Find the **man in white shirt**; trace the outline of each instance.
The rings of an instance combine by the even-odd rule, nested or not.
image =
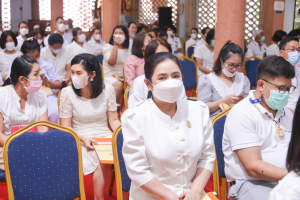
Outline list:
[[[229,192],[229,198],[237,200],[268,200],[269,194],[272,189],[288,172],[286,168],[286,156],[291,136],[293,115],[286,107],[289,94],[296,88],[292,85],[292,79],[295,75],[295,71],[293,66],[283,58],[276,56],[270,56],[261,61],[257,69],[257,86],[256,90],[251,91],[247,97],[232,108],[226,119],[222,144],[225,164],[225,173],[227,180],[231,185]]]
[[[188,55],[187,49],[192,46],[195,46],[198,40],[197,37],[198,39],[198,29],[196,28],[192,28],[190,31],[191,37],[190,39],[186,41],[185,46],[185,53],[187,57]]]
[[[206,27],[202,29],[201,32],[201,39],[197,41],[194,51],[195,51],[195,50],[198,46],[202,46],[201,45],[206,43],[206,36],[211,29],[208,27]]]
[[[263,54],[266,52],[267,46],[265,43],[262,43],[265,41],[265,37],[263,31],[259,29],[260,30],[257,30],[253,31],[253,40],[249,43],[247,47],[247,51],[245,55],[245,58],[249,58],[253,56],[255,56],[259,58],[263,59]]]
[[[292,80],[292,86],[293,84],[296,88],[295,92],[292,93],[289,97],[287,108],[289,108],[292,112],[295,110],[300,94],[300,68],[296,65],[299,61],[299,52],[300,50],[299,41],[298,37],[288,36],[282,40],[279,45],[279,55],[285,59],[293,65],[295,70],[295,76]]]
[[[54,33],[57,33],[61,34],[64,40],[63,46],[67,46],[67,45],[72,42],[71,41],[68,34],[65,34],[66,27],[64,23],[64,19],[61,17],[57,17],[56,20],[56,26],[55,24],[56,29]],[[50,35],[49,34],[45,42],[45,46],[46,46],[50,45],[48,43],[48,39]]]

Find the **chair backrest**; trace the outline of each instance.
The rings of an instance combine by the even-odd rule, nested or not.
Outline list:
[[[120,125],[114,132],[112,138],[112,142],[114,161],[115,173],[116,177],[117,195],[117,199],[119,200],[123,200],[123,191],[125,192],[129,192],[131,183],[131,181],[127,173],[122,153],[123,142],[123,138],[122,129]]]
[[[97,58],[100,64],[103,65],[103,52],[101,52],[95,55]]]
[[[35,122],[11,135],[6,141],[3,148],[4,156],[5,172],[7,180],[8,194],[10,200],[19,199],[71,199],[78,198],[85,199],[82,162],[81,147],[80,140],[76,133],[69,129],[49,122]],[[37,126],[47,126],[54,129],[44,133],[30,132],[26,132]]]
[[[245,74],[248,78],[250,82],[251,86],[255,86],[257,85],[256,76],[257,69],[259,62],[260,64],[261,59],[257,57],[254,56],[249,58],[244,61],[244,70],[245,70],[244,72]]]
[[[178,58],[180,62],[182,70],[183,78],[183,83],[186,90],[189,89],[197,88],[198,86],[198,71],[196,63],[191,59],[187,57],[183,56]]]
[[[225,120],[226,122],[227,115],[231,109],[232,108],[228,108],[217,115],[211,119],[213,125],[214,133],[214,142],[215,146],[216,156],[215,165],[218,166],[214,168],[214,190],[218,193],[216,194],[220,195],[219,184],[219,178],[226,178],[224,168],[225,170],[224,155],[222,149],[222,142],[224,130]]]
[[[125,78],[124,69],[125,65],[124,63],[122,69],[123,74],[123,78],[124,92],[127,88],[127,84]]]
[[[124,95],[125,109],[128,109],[128,105],[129,95],[130,87],[129,87],[125,90]]]
[[[6,180],[5,173],[4,171],[0,170],[0,184],[4,183],[5,184],[6,184]]]
[[[104,69],[102,64],[100,63],[98,64],[100,65],[102,72],[102,78],[104,82]]]
[[[196,47],[193,46],[191,46],[187,48],[187,56],[190,58],[192,58],[192,54],[194,53],[194,48]]]
[[[191,59],[195,61],[196,63],[196,57],[194,57],[194,53],[193,52]]]

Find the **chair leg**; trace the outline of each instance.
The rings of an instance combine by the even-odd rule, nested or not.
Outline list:
[[[111,175],[109,183],[109,188],[108,195],[111,196],[112,195],[113,187],[114,187],[115,173],[114,169],[112,169],[111,174]]]

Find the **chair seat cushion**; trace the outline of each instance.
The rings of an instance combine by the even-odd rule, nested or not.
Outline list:
[[[6,181],[5,172],[1,170],[0,171],[0,183],[2,181]]]

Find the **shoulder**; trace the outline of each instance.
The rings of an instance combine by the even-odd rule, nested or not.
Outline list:
[[[70,85],[66,87],[61,90],[61,94],[71,95],[69,94],[74,93],[73,89],[71,85]]]
[[[199,77],[199,84],[207,84],[211,85],[211,82],[210,77],[212,76],[216,76],[213,72],[212,73],[203,75]]]
[[[32,93],[32,94],[34,98],[35,99],[41,104],[45,104],[46,103],[47,105],[47,98],[45,94],[45,93],[40,90],[38,92]]]
[[[107,83],[103,83],[104,85],[104,89],[108,91],[107,92],[115,91],[114,90],[114,88],[111,84]]]
[[[8,93],[9,94],[13,88],[13,85],[6,85],[8,86],[0,87],[0,99],[2,99],[6,97]]]
[[[54,68],[52,64],[46,61],[39,59],[39,61],[38,61],[41,68],[41,69],[44,68]]]
[[[148,116],[149,116],[150,110],[149,110],[151,106],[151,99],[147,99],[145,102],[140,105],[136,107],[129,109],[128,109],[122,114],[121,121],[123,121],[125,117],[126,119],[130,118],[135,118],[136,120],[139,119],[143,119],[143,117]]]
[[[113,47],[114,46],[108,43],[107,43],[103,45],[103,51],[112,51]]]

